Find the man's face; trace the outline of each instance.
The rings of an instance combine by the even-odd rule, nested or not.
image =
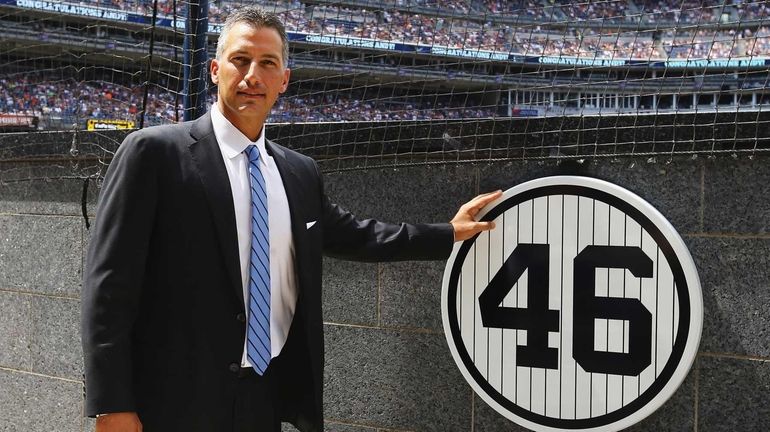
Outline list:
[[[285,92],[289,81],[290,70],[283,67],[281,38],[276,30],[271,28],[255,28],[245,23],[237,23],[228,32],[221,58],[211,61],[211,77],[213,82],[218,85],[218,106],[228,120],[249,138],[255,139],[254,132],[259,133],[273,105],[281,93]]]

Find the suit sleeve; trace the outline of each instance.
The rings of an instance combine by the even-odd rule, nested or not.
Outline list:
[[[323,183],[320,179],[321,189],[321,198],[323,211],[324,251],[327,255],[348,260],[363,261],[440,260],[448,258],[452,250],[454,239],[454,229],[450,223],[420,224],[401,223],[397,224],[386,223],[372,219],[359,220],[351,213],[330,201],[323,191]]]
[[[96,220],[92,228],[84,275],[81,311],[81,331],[84,356],[86,397],[85,414],[90,417],[96,414],[136,410],[133,388],[132,365],[132,331],[139,306],[157,199],[157,158],[153,157],[151,141],[145,132],[141,131],[129,135],[120,146],[113,159],[106,174],[97,209]]]

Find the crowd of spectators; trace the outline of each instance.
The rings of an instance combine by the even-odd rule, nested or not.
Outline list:
[[[406,97],[368,98],[359,92],[348,92],[344,94],[335,92],[318,92],[304,95],[288,95],[279,99],[274,108],[270,118],[271,122],[325,122],[356,121],[433,120],[496,117],[496,110],[492,107],[476,105],[465,99],[453,102],[446,97],[424,98],[417,99]]]
[[[144,95],[144,87],[123,85],[101,80],[78,80],[73,77],[64,78],[57,76],[30,71],[23,73],[3,73],[0,77],[0,114],[23,114],[62,119],[66,123],[75,122],[79,119],[95,119],[138,120]],[[148,94],[145,116],[156,124],[176,120],[174,94],[160,88],[151,88]]]
[[[770,30],[765,26],[755,30],[748,29],[717,32],[701,30],[686,33],[668,32],[661,39],[662,48],[665,52],[667,57],[676,58],[726,58],[764,56],[770,55]]]
[[[560,9],[569,20],[591,21],[612,20],[620,19],[623,20],[627,19],[626,13],[628,9],[629,1],[614,0],[592,1],[578,1],[560,0],[561,5]]]
[[[770,5],[766,1],[754,0],[747,0],[743,1],[735,1],[735,7],[738,22],[739,21],[764,20],[770,18]]]
[[[434,11],[438,15],[473,15],[477,18],[510,15],[518,21],[571,21],[578,20],[599,22],[608,20],[642,24],[690,24],[745,21],[770,18],[770,7],[765,1],[749,0],[637,0],[631,1],[613,0],[463,0],[381,0],[375,3],[367,10],[408,10]],[[310,7],[299,0],[237,0],[215,0],[209,4],[210,10],[209,16],[213,22],[222,22],[229,11],[244,3],[259,4],[270,10],[279,11],[293,10],[301,12]],[[151,14],[155,0],[81,0],[78,2],[123,10],[146,15]],[[157,0],[160,14],[171,14],[176,9],[177,14],[184,14],[187,0]],[[358,6],[348,6],[354,11]],[[302,16],[294,15],[302,21]]]
[[[720,21],[724,12],[729,14],[731,1],[701,0],[637,0],[637,4],[640,10],[642,19],[650,23],[663,23],[670,22],[690,24],[715,23]],[[726,10],[724,6],[728,6]]]
[[[521,18],[523,17],[533,21],[550,21],[554,16],[554,6],[549,4],[545,5],[539,1],[525,0],[484,0],[479,8],[475,9],[475,11],[484,15],[497,15],[501,14],[506,15],[512,15]]]
[[[552,56],[595,57],[613,59],[646,59],[660,57],[651,37],[634,37],[614,35],[584,35],[572,33],[566,35],[558,34],[547,35],[527,34],[514,34],[515,44],[522,50],[514,52],[521,52],[527,55]]]
[[[73,77],[63,78],[59,75],[28,71],[23,73],[3,73],[0,77],[0,114],[20,114],[40,116],[45,124],[47,119],[57,119],[66,124],[83,123],[87,119],[133,120],[138,122],[144,98],[144,86],[123,85],[101,80],[79,80]],[[446,97],[423,98],[417,99],[406,96],[380,97],[368,97],[362,92],[348,90],[343,92],[329,91],[304,91],[301,95],[291,90],[280,98],[268,119],[270,123],[285,122],[365,121],[447,119],[493,117],[496,111],[489,107],[475,106],[470,100],[452,101]],[[175,92],[160,86],[149,86],[145,109],[145,123],[150,124],[160,124],[174,122],[183,117],[180,96]],[[209,106],[217,101],[213,89],[208,96]]]
[[[255,1],[281,15],[289,31],[348,36],[455,48],[480,49],[530,55],[603,57],[608,58],[712,58],[770,54],[765,32],[747,30],[708,30],[684,27],[671,31],[644,31],[630,37],[610,28],[592,27],[545,31],[536,23],[522,23],[516,26],[497,22],[486,22],[410,12],[402,9],[410,4],[464,14],[482,11],[486,15],[523,14],[535,20],[556,15],[553,9],[559,8],[562,20],[571,21],[644,18],[650,22],[667,21],[694,23],[715,23],[725,14],[745,20],[766,18],[770,12],[763,2],[728,0],[638,0],[634,3],[619,0],[570,2],[566,0],[544,3],[533,0],[518,0],[507,2],[496,0],[420,0],[412,3],[401,0],[385,0],[378,10],[366,10],[359,7],[324,4],[305,4],[299,0]],[[241,3],[221,0],[210,4],[210,20],[220,22]],[[150,3],[145,0],[88,0],[105,6],[140,9]],[[170,0],[157,0],[162,13],[168,12],[174,3]],[[178,9],[186,4],[180,0],[176,4]]]
[[[770,28],[766,27],[761,27],[755,32],[749,29],[744,30],[745,51],[745,55],[750,56],[760,56],[770,54]]]

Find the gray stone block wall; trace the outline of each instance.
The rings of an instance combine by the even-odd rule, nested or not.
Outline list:
[[[87,422],[82,417],[83,408],[82,361],[79,332],[79,299],[85,229],[81,217],[76,216],[70,202],[40,200],[39,190],[29,201],[25,188],[11,188],[0,184],[0,309],[0,415],[0,431],[83,431]],[[62,189],[52,188],[57,194]]]
[[[770,271],[769,198],[770,159],[699,158],[652,163],[639,159],[577,163],[535,163],[475,164],[353,171],[326,175],[327,191],[332,198],[361,217],[420,222],[449,220],[459,205],[479,192],[509,187],[526,180],[553,174],[578,174],[599,177],[632,190],[656,206],[682,234],[697,264],[703,287],[705,318],[699,357],[683,385],[659,411],[630,429],[636,431],[770,431]],[[448,351],[441,324],[440,295],[443,262],[364,264],[325,259],[324,308],[326,355],[325,397],[326,430],[335,432],[476,431],[523,431],[488,407],[463,380]],[[87,234],[80,209],[82,180],[63,179],[0,184],[0,431],[92,431],[93,421],[83,419],[82,363],[78,331],[80,282]],[[92,184],[88,206],[92,218],[96,192]]]

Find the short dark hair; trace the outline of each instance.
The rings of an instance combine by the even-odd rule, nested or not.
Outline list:
[[[284,67],[288,66],[289,49],[288,44],[288,39],[285,28],[279,16],[273,13],[265,11],[257,6],[243,6],[231,12],[225,21],[219,36],[216,49],[216,58],[220,59],[224,49],[224,43],[231,28],[238,23],[245,23],[255,28],[270,28],[277,31],[282,41],[282,62]]]

